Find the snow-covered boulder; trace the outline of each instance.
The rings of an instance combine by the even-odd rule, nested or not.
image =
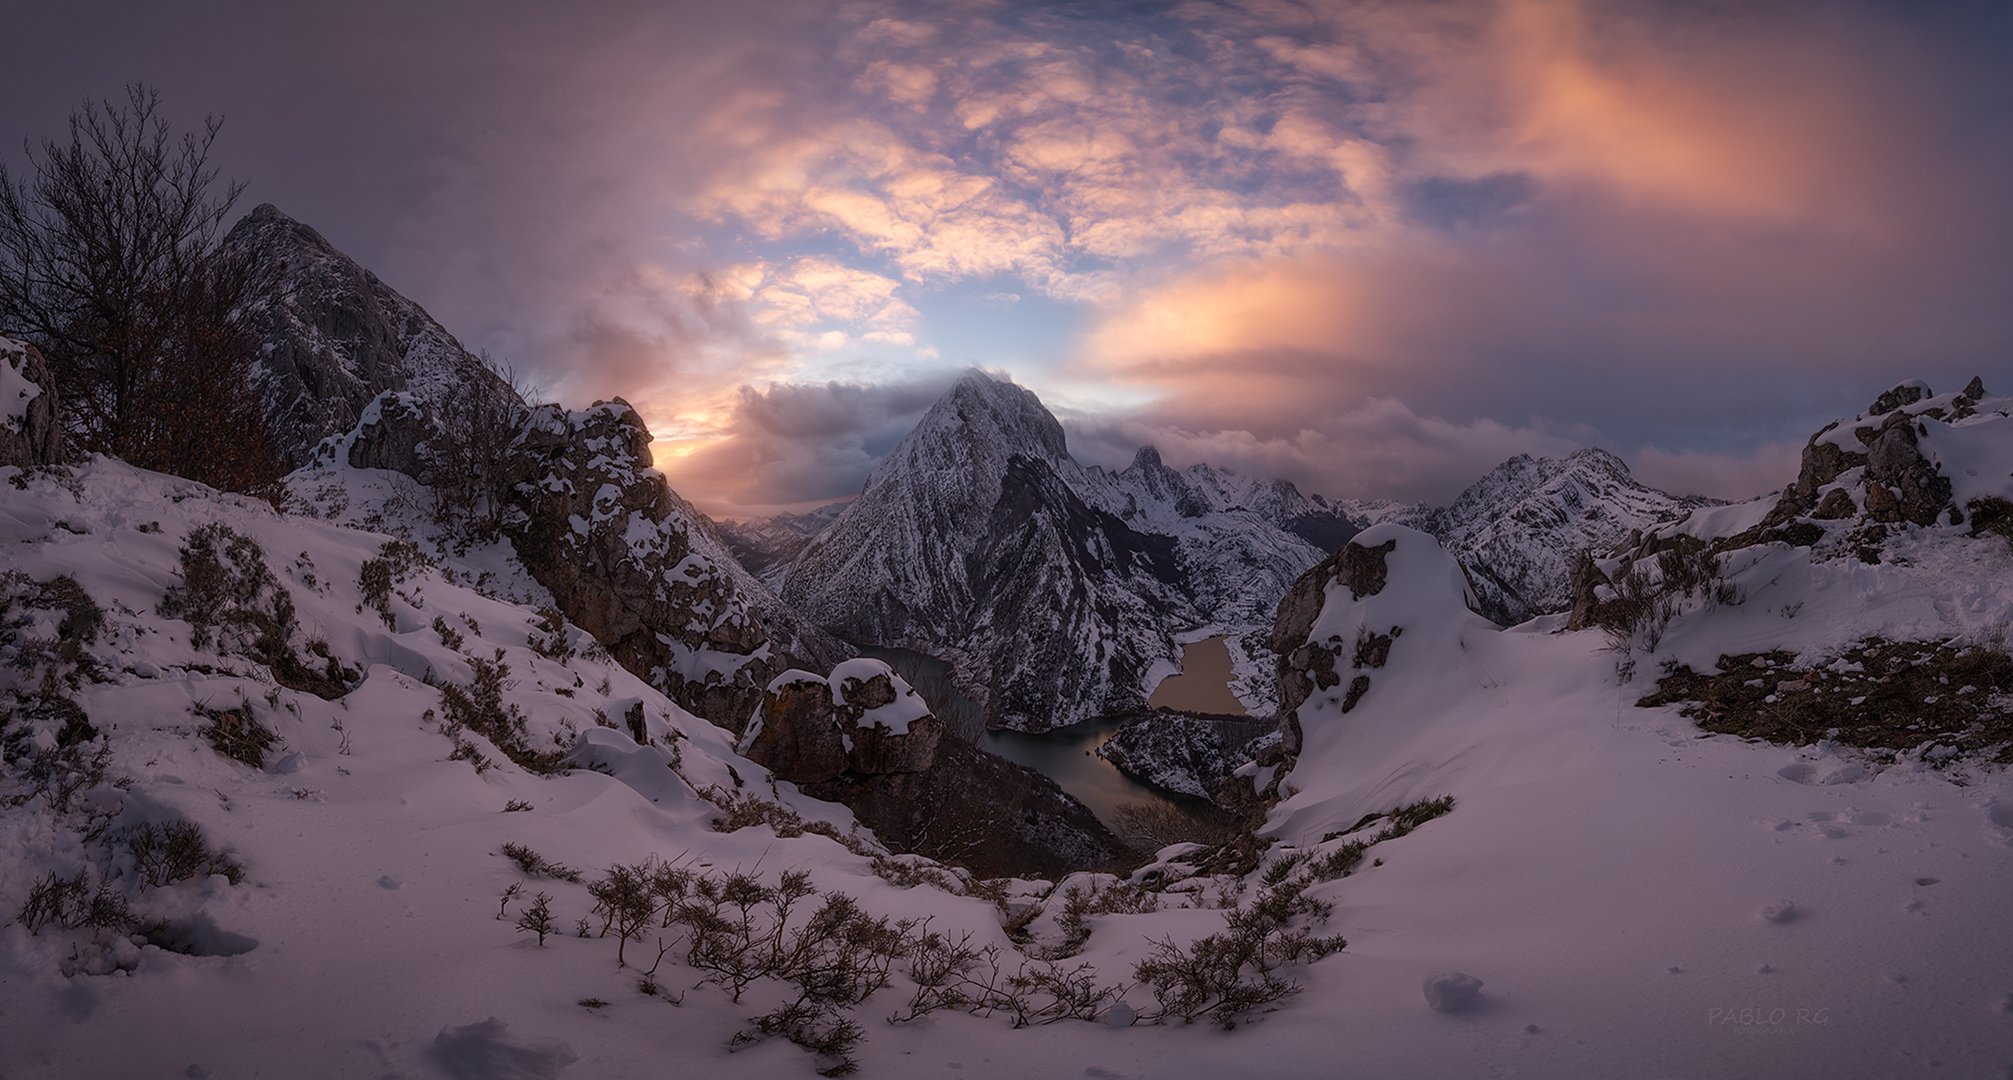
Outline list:
[[[766,688],[760,707],[740,741],[740,753],[770,768],[779,778],[807,784],[830,780],[848,772],[866,775],[921,772],[933,765],[944,725],[931,714],[918,693],[881,661],[863,658],[842,662],[828,678],[794,669],[776,677]]]

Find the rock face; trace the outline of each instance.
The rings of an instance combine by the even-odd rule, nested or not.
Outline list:
[[[270,428],[289,469],[303,465],[322,438],[345,433],[356,427],[366,407],[384,391],[413,391],[422,401],[435,402],[471,388],[516,399],[516,394],[422,309],[329,244],[318,232],[264,203],[236,223],[223,241],[227,249],[251,254],[262,267],[279,267],[272,293],[255,302],[265,329],[254,376]]]
[[[800,670],[785,672],[767,686],[759,710],[743,735],[739,749],[745,756],[769,768],[779,778],[802,784],[831,780],[847,772],[869,775],[922,772],[933,765],[944,728],[914,691],[881,661],[863,658],[842,662],[828,678]]]
[[[56,464],[62,460],[62,435],[58,419],[58,398],[54,380],[42,355],[31,345],[0,336],[0,466],[35,466]]]
[[[1974,423],[1981,413],[2005,414],[2008,399],[1992,397],[1976,377],[1961,392],[1936,396],[1926,383],[1910,379],[1881,394],[1865,413],[1829,423],[1810,438],[1803,452],[1798,477],[1783,493],[1747,542],[1768,538],[1811,544],[1839,532],[1839,526],[1857,527],[1855,543],[1879,539],[1864,526],[1961,524],[1968,512],[1970,499],[1958,488],[1975,486],[1968,477],[1951,477],[1942,468],[1938,440],[1963,438],[1953,426]]]
[[[741,569],[696,511],[650,466],[649,433],[634,409],[620,399],[571,413],[551,405],[531,410],[512,448],[512,508],[503,526],[526,569],[550,592],[566,618],[590,632],[616,659],[695,713],[738,732],[753,714],[770,679],[796,662],[828,666],[848,653],[844,646],[807,627],[787,625],[780,641],[765,625],[760,600],[779,610],[780,603]]]
[[[1384,666],[1393,640],[1403,629],[1395,626],[1387,632],[1363,635],[1355,642],[1318,640],[1310,633],[1326,607],[1331,588],[1345,588],[1356,602],[1382,593],[1388,578],[1387,558],[1397,545],[1396,536],[1372,546],[1353,541],[1299,578],[1278,606],[1270,645],[1277,658],[1279,712],[1277,718],[1284,753],[1296,754],[1302,742],[1298,707],[1317,691],[1329,690],[1341,683],[1338,660],[1350,653],[1352,671]],[[1341,711],[1350,711],[1369,688],[1368,674],[1355,674]],[[1379,533],[1390,530],[1391,526],[1378,526]]]
[[[862,493],[801,551],[782,578],[784,599],[842,638],[938,655],[952,663],[960,690],[985,706],[987,726],[1039,732],[1094,716],[1141,710],[1151,685],[1179,668],[1175,636],[1209,627],[1235,636],[1262,629],[1280,592],[1323,552],[1242,501],[1331,530],[1343,526],[1317,520],[1327,504],[1300,497],[1288,485],[1254,482],[1206,468],[1172,471],[1148,447],[1121,473],[1082,468],[1067,452],[1062,427],[1029,391],[973,371],[964,376],[875,470]],[[1265,658],[1232,648],[1248,677]],[[1253,694],[1240,684],[1247,706],[1264,708],[1270,687]]]
[[[1083,805],[1038,773],[949,738],[913,689],[879,660],[857,659],[840,664],[828,679],[805,671],[786,671],[767,686],[759,712],[742,737],[739,750],[813,797],[844,803],[888,846],[963,866],[982,876],[1054,876],[1081,868],[1112,866],[1132,855]]]

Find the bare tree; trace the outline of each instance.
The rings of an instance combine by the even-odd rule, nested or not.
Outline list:
[[[234,180],[213,194],[217,171],[207,160],[222,120],[206,116],[201,134],[172,135],[155,90],[134,84],[124,105],[87,101],[71,115],[68,145],[49,139],[25,148],[35,175],[17,179],[0,164],[0,330],[33,341],[48,359],[62,392],[64,430],[74,446],[230,488],[253,491],[277,478],[280,466],[249,378],[256,346],[246,302],[273,270],[218,251],[218,231],[245,186]]]
[[[527,415],[527,404],[536,400],[536,389],[507,362],[494,360],[485,349],[480,355],[483,373],[455,383],[433,406],[440,433],[430,441],[425,481],[436,493],[435,517],[443,521],[461,521],[477,536],[492,536],[500,526],[512,482],[510,450]]]

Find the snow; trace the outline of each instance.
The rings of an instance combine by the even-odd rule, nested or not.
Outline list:
[[[0,927],[0,1074],[12,1076],[811,1076],[817,1060],[779,1038],[730,1054],[727,1039],[775,1001],[733,1001],[670,953],[658,975],[683,1004],[637,992],[639,940],[618,969],[612,941],[572,936],[593,902],[584,885],[521,874],[500,848],[518,843],[587,875],[652,856],[700,870],[806,871],[821,891],[852,894],[867,911],[1013,950],[991,903],[875,877],[871,860],[820,834],[782,835],[768,824],[719,833],[707,791],[758,795],[847,834],[850,812],[809,799],[734,753],[730,738],[605,659],[553,663],[524,647],[541,593],[498,547],[450,553],[400,586],[395,632],[361,601],[357,572],[390,535],[358,528],[367,512],[394,526],[400,481],[382,473],[341,477],[350,510],[289,514],[98,458],[65,477],[0,470],[0,551],[33,582],[71,574],[106,613],[92,655],[107,681],[82,680],[74,695],[112,747],[106,783],[86,793],[116,828],[188,819],[247,870],[239,886],[220,874],[144,890],[116,879],[188,952],[15,922]],[[2013,962],[2003,911],[2013,887],[2013,784],[2004,768],[1920,751],[1885,758],[1829,743],[1790,748],[1703,734],[1673,709],[1634,707],[1665,660],[1710,666],[1723,654],[1781,648],[1818,664],[1861,636],[1984,640],[2013,620],[2013,547],[1954,527],[1902,529],[1878,566],[1770,544],[1727,561],[1743,604],[1683,612],[1627,684],[1599,632],[1501,631],[1471,612],[1459,565],[1428,535],[1390,522],[1358,537],[1367,547],[1395,540],[1379,594],[1331,588],[1312,635],[1324,640],[1403,628],[1354,709],[1339,711],[1347,679],[1301,706],[1303,744],[1262,831],[1276,842],[1266,861],[1334,850],[1362,816],[1444,794],[1453,811],[1375,849],[1353,875],[1313,886],[1348,948],[1286,972],[1306,990],[1233,1030],[1123,1023],[1125,1013],[1016,1031],[1006,1019],[946,1012],[900,1026],[881,1023],[910,988],[904,975],[861,1008],[860,1076],[1476,1076],[2003,1076],[2013,1064]],[[257,539],[299,609],[301,626],[362,675],[332,702],[276,686],[251,660],[190,645],[188,623],[156,615],[189,529],[217,521]],[[571,770],[548,777],[453,759],[427,675],[458,680],[498,648],[513,672],[503,700],[523,708],[536,746],[570,749]],[[1223,928],[1223,912],[1198,905],[1235,887],[1201,879],[1151,913],[1093,915],[1082,962],[1118,983],[1161,937],[1184,941]],[[13,918],[41,876],[82,866],[93,848],[42,796],[0,808],[0,917]],[[283,739],[262,770],[219,756],[198,734],[194,707],[242,702]],[[0,651],[0,697],[12,709],[32,687],[20,663],[60,626],[60,612],[14,609]],[[1947,471],[1998,469],[2005,426],[1983,414],[1929,435]],[[564,930],[541,948],[510,922],[534,893],[548,893]],[[1487,988],[1450,1013],[1434,1007],[1458,995],[1460,975]],[[1009,883],[1015,904],[1038,901],[1047,884]],[[457,652],[432,629],[436,616],[468,638]],[[883,671],[859,663],[833,672],[830,685]],[[1152,996],[1134,986],[1123,1008],[1148,1013]],[[624,719],[639,704],[646,722],[639,744]]]
[[[41,387],[26,378],[23,370],[27,364],[26,345],[8,338],[0,337],[0,422],[18,430],[25,425],[29,406],[41,394]]]
[[[1428,976],[1423,985],[1423,992],[1429,1007],[1440,1012],[1455,1012],[1471,1006],[1477,1002],[1483,982],[1475,977],[1461,973],[1436,973]]]

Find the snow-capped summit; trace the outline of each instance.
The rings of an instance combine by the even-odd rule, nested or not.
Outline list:
[[[1288,584],[1325,552],[1240,504],[1234,486],[1211,471],[1176,473],[1149,447],[1121,474],[1081,467],[1068,453],[1063,428],[1030,391],[975,370],[966,374],[877,466],[859,497],[795,559],[783,578],[782,597],[825,627],[850,640],[912,648],[950,660],[962,689],[986,704],[989,725],[1035,731],[1143,706],[1147,691],[1178,668],[1176,640],[1212,633],[1249,634],[1269,624],[1272,606]],[[1240,692],[1261,708],[1269,698],[1270,656],[1235,646]]]

